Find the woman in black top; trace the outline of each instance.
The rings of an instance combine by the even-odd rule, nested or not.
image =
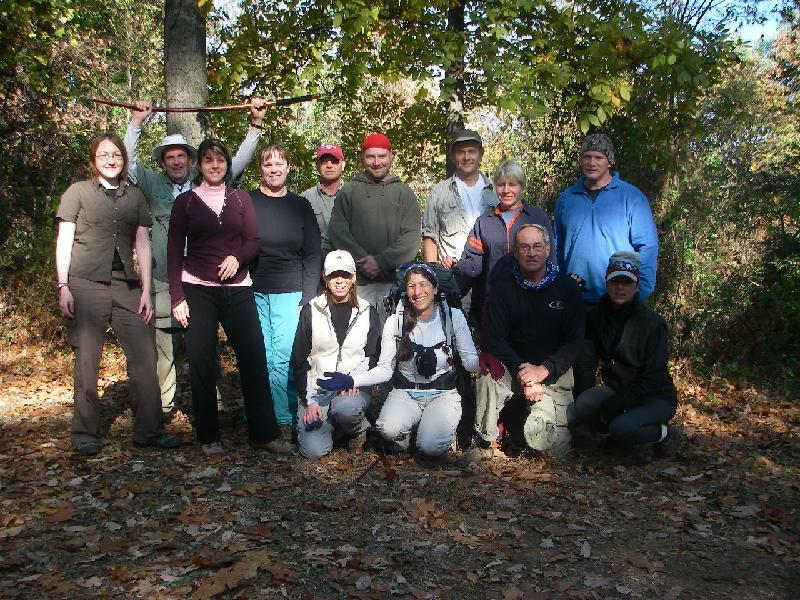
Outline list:
[[[321,236],[314,212],[307,199],[288,191],[286,184],[289,167],[288,153],[281,145],[268,145],[262,152],[260,161],[261,183],[258,189],[251,192],[261,244],[258,256],[251,266],[255,297],[265,344],[270,385],[276,416],[285,439],[291,438],[291,428],[297,405],[297,396],[289,364],[300,308],[315,296],[319,282],[321,255]]]

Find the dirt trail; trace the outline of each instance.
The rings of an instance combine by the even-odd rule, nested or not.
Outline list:
[[[683,598],[800,599],[800,412],[795,404],[724,384],[683,383],[681,415],[687,436],[677,460],[642,464],[606,454],[572,457],[560,464],[537,456],[497,457],[483,463],[477,476],[465,477],[451,471],[422,469],[410,457],[392,457],[396,480],[388,481],[380,464],[354,485],[353,481],[375,456],[338,449],[318,464],[295,457],[284,459],[248,450],[233,402],[222,434],[230,453],[210,462],[194,443],[189,422],[182,414],[169,425],[187,444],[177,451],[137,450],[130,445],[130,413],[118,367],[103,371],[104,412],[109,429],[101,455],[89,460],[75,456],[70,447],[71,383],[60,365],[43,365],[24,378],[3,377],[0,402],[0,596],[10,598],[122,597],[127,598],[469,598],[528,599]]]

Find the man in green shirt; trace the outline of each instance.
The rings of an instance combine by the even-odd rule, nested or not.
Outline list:
[[[157,368],[162,402],[162,411],[166,414],[173,412],[176,381],[174,351],[180,344],[182,330],[172,316],[167,269],[167,240],[170,216],[174,200],[180,194],[191,189],[196,175],[196,150],[179,134],[168,135],[152,152],[152,161],[162,169],[154,171],[138,161],[137,148],[142,128],[153,112],[151,103],[146,101],[134,101],[136,109],[131,111],[131,117],[124,139],[124,144],[129,157],[128,179],[142,190],[149,205],[153,220],[151,233],[153,266],[154,321],[156,329]],[[257,147],[267,106],[263,99],[254,97],[250,103],[250,125],[245,137],[232,161],[231,175],[234,180],[239,177],[249,163]]]
[[[393,159],[390,139],[383,134],[373,133],[365,137],[362,147],[363,172],[359,172],[339,191],[333,209],[328,231],[328,236],[332,249],[349,251],[356,261],[359,296],[377,308],[382,321],[387,316],[383,313],[382,300],[390,290],[395,280],[395,270],[398,266],[415,258],[420,249],[421,227],[419,204],[412,190],[390,171]]]

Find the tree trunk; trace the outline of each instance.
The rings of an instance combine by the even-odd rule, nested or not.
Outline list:
[[[208,99],[208,91],[206,61],[206,25],[205,16],[198,7],[197,0],[165,0],[164,41],[166,95],[167,105],[173,107],[190,106],[205,106]],[[206,113],[167,113],[167,134],[183,134],[190,144],[197,146],[208,134],[209,128]]]
[[[465,54],[465,9],[463,0],[447,11],[447,30],[450,38],[458,41],[458,49],[451,63],[445,71],[445,78],[440,89],[444,105],[447,134],[447,140],[445,145],[446,161],[446,177],[452,176],[455,171],[455,165],[449,152],[449,145],[456,132],[464,128]]]

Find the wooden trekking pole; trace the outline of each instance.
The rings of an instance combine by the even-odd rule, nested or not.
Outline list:
[[[215,106],[191,107],[172,107],[152,106],[152,112],[176,113],[197,112],[214,112],[245,109],[250,109],[251,103],[236,104]],[[320,98],[320,94],[309,94],[301,96],[280,99],[272,101],[265,101],[263,105],[258,108],[271,107],[278,107],[315,100]],[[85,98],[94,103],[117,107],[126,108],[130,110],[142,110],[133,104],[111,100],[92,97]]]

